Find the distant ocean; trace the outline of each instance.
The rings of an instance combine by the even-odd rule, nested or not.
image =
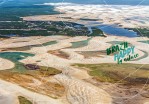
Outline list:
[[[149,5],[149,0],[0,0],[0,6],[2,2],[4,5],[10,4],[15,5],[22,5],[29,4],[44,3],[56,3],[65,2],[72,3],[87,4],[99,4],[114,5]]]
[[[55,14],[59,12],[54,11],[54,9],[55,4],[60,3],[64,3],[87,4],[104,5],[131,5],[135,6],[142,5],[149,6],[149,0],[0,0],[0,21],[15,21],[22,20],[18,17],[29,16],[36,15],[40,15]],[[41,5],[34,5],[37,4],[44,4],[47,3],[53,3],[54,5],[47,5],[49,6]]]
[[[149,0],[48,0],[51,2],[65,2],[74,3],[89,4],[100,4],[115,5],[149,5]]]

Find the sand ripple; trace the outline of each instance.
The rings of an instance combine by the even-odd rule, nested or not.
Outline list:
[[[112,104],[111,101],[112,101],[111,98],[105,91],[94,86],[81,80],[75,79],[77,78],[70,77],[66,75],[62,74],[58,75],[55,76],[55,77],[58,81],[64,85],[66,89],[67,97],[68,101],[72,104]]]

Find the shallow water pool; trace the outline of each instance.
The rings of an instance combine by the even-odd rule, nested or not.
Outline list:
[[[15,66],[12,70],[16,72],[20,72],[21,73],[26,71],[26,69],[23,64],[24,63],[19,62],[19,60],[25,59],[25,58],[34,56],[34,54],[19,52],[2,52],[4,53],[0,53],[0,57],[6,59],[10,60],[11,61],[15,64]]]

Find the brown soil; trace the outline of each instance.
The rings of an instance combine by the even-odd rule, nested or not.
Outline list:
[[[53,51],[48,51],[48,53],[52,54],[65,59],[69,59],[69,55],[65,53],[60,50],[55,50]]]
[[[37,74],[36,76],[35,74],[33,75],[26,73],[27,74],[22,74],[14,72],[11,72],[10,70],[8,71],[0,71],[1,75],[0,73],[0,78],[7,81],[17,84],[32,91],[46,95],[47,95],[54,98],[58,98],[62,96],[63,96],[65,90],[63,86],[57,83],[47,82],[47,79],[50,77],[40,77],[42,76]]]

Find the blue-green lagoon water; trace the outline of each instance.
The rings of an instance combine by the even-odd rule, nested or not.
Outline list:
[[[93,38],[89,38],[86,40],[74,42],[70,42],[72,43],[72,46],[68,48],[80,48],[88,45],[88,42]]]
[[[20,72],[21,73],[26,71],[26,69],[23,64],[24,63],[19,62],[19,61],[28,57],[30,57],[34,56],[34,54],[19,52],[2,52],[1,54],[0,52],[0,57],[6,59],[10,60],[11,61],[15,64],[15,66],[12,70],[16,72]]]

